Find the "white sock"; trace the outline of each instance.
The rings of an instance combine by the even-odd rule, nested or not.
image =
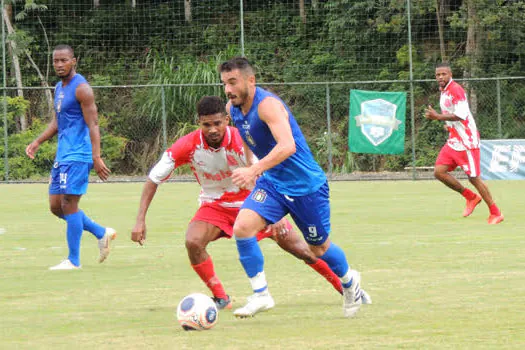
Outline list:
[[[267,283],[264,271],[260,271],[262,272],[257,273],[257,275],[249,279],[253,290],[254,290],[255,293],[256,291],[263,292],[267,290]]]
[[[342,284],[346,284],[350,282],[352,278],[351,273],[350,275],[351,269],[349,268],[347,272],[346,272],[344,276],[340,277]]]

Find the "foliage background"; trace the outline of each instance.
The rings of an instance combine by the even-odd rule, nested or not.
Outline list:
[[[45,175],[49,169],[44,161],[32,163],[22,155],[24,146],[51,117],[44,86],[53,86],[56,82],[50,64],[50,55],[55,44],[66,43],[74,47],[79,62],[78,71],[86,76],[95,88],[99,110],[104,127],[103,152],[115,174],[142,174],[151,166],[167,144],[194,127],[194,104],[204,94],[222,94],[216,69],[217,64],[232,56],[244,54],[257,65],[259,81],[280,94],[291,107],[309,141],[312,151],[326,171],[329,167],[331,154],[334,172],[401,170],[412,163],[412,149],[415,155],[415,165],[431,165],[438,149],[446,138],[441,125],[424,119],[421,113],[427,104],[438,105],[438,89],[433,80],[435,62],[446,60],[452,63],[454,74],[465,86],[483,138],[520,138],[525,134],[524,96],[525,92],[525,5],[523,1],[481,0],[425,0],[421,1],[389,0],[317,0],[245,1],[242,13],[239,0],[216,1],[108,0],[4,0],[4,17],[9,19],[14,29],[3,38],[6,48],[6,95],[10,98],[21,96],[27,103],[8,100],[7,128],[8,162],[12,180]],[[413,123],[407,115],[406,154],[399,156],[383,156],[348,153],[347,141],[349,89],[405,91],[414,99]],[[3,162],[0,166],[0,177],[5,173]],[[20,62],[18,79],[15,61]],[[410,28],[407,4],[410,4]],[[326,120],[329,112],[330,131]],[[43,153],[37,157],[49,157]]]

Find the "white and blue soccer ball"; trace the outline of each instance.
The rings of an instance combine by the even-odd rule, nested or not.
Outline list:
[[[177,310],[177,317],[178,321],[184,330],[208,330],[215,326],[218,320],[218,310],[214,301],[207,295],[200,293],[193,293],[183,298],[178,305]]]

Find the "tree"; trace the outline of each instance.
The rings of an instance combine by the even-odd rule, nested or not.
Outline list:
[[[192,22],[192,15],[191,4],[191,0],[184,0],[184,7],[185,21],[189,23]]]
[[[32,57],[30,49],[33,39],[30,35],[27,35],[25,31],[18,30],[18,44],[17,44],[19,52],[24,54],[37,74],[41,83],[41,86],[45,87],[44,92],[46,97],[48,118],[53,114],[53,97],[47,81],[48,81],[48,75],[50,64],[50,60],[51,50],[49,41],[46,30],[38,14],[36,17],[39,24],[42,29],[47,49],[47,62],[46,73],[45,77]],[[18,13],[15,18],[16,21],[20,21],[25,20],[29,13],[34,12],[38,13],[42,11],[46,11],[47,9],[46,5],[37,4],[35,0],[26,0],[23,10]],[[26,128],[29,123],[26,122]],[[21,129],[25,131],[25,128]]]
[[[467,13],[468,23],[466,44],[465,51],[466,56],[470,63],[464,68],[464,77],[468,78],[478,76],[476,74],[479,70],[479,59],[481,55],[481,49],[480,40],[482,36],[482,28],[478,27],[479,19],[477,12],[476,3],[474,0],[466,0]],[[467,84],[470,92],[470,106],[471,112],[476,116],[478,107],[476,90]]]
[[[447,57],[445,44],[444,37],[444,17],[446,16],[447,0],[436,0],[436,14],[438,25],[439,42],[440,46],[441,60],[443,61],[447,61]]]
[[[300,16],[302,20],[303,23],[306,23],[305,3],[304,0],[299,0],[299,4]]]
[[[7,42],[9,46],[9,51],[11,55],[11,59],[13,67],[17,89],[17,95],[23,98],[24,94],[23,91],[22,76],[20,66],[20,62],[18,53],[17,44],[15,38],[15,32],[12,21],[12,15],[13,11],[12,4],[6,3],[2,10],[2,14],[3,20],[7,28],[8,34]],[[17,115],[17,126],[22,131],[27,129],[27,120],[25,114]]]

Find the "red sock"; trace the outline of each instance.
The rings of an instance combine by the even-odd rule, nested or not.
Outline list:
[[[501,215],[501,211],[500,210],[494,202],[493,204],[489,206],[489,210],[491,215],[499,215],[497,216]]]
[[[330,269],[326,262],[325,262],[321,259],[317,259],[316,263],[310,264],[306,264],[311,267],[321,275],[329,282],[330,282],[337,291],[341,294],[343,293],[343,290],[341,282],[337,275]]]
[[[194,271],[198,274],[201,279],[211,291],[213,295],[218,298],[227,298],[224,288],[219,278],[215,274],[212,260],[210,255],[205,261],[201,263],[196,265],[192,265]]]
[[[466,187],[462,193],[461,193],[463,197],[467,199],[467,200],[471,200],[475,199],[477,195],[469,189],[467,188]]]

